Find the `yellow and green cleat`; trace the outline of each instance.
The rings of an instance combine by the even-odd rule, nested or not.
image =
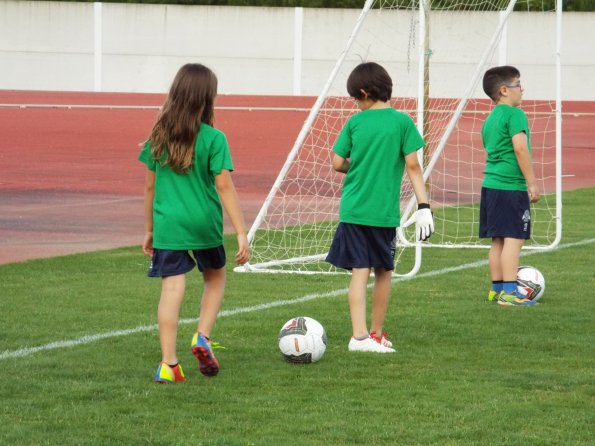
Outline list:
[[[493,301],[497,301],[499,296],[502,292],[498,292],[493,290],[490,290],[488,294],[488,301],[492,302]]]
[[[498,295],[498,304],[504,306],[526,306],[524,307],[534,306],[538,304],[537,302],[527,298],[520,297],[516,293],[510,294],[506,294],[503,292]]]

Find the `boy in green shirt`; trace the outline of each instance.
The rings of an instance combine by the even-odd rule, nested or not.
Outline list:
[[[356,100],[361,111],[350,118],[342,130],[333,148],[335,153],[332,163],[335,170],[346,174],[340,205],[340,221],[326,260],[335,266],[352,270],[352,275],[348,295],[353,335],[348,346],[348,350],[382,353],[391,353],[395,351],[386,333],[382,331],[391,292],[391,277],[394,266],[394,258],[396,229],[400,224],[400,197],[402,176],[406,167],[418,204],[418,210],[415,214],[417,239],[426,240],[434,230],[433,219],[426,193],[422,170],[417,157],[417,150],[423,147],[424,143],[411,118],[407,115],[393,109],[388,103],[392,93],[392,80],[384,68],[373,62],[359,64],[351,73],[347,82],[348,93]],[[368,277],[374,268],[374,284],[371,330],[368,334],[366,320],[366,301]]]
[[[483,90],[496,104],[484,123],[482,129],[482,140],[487,153],[487,160],[481,195],[479,237],[492,239],[489,255],[489,264],[492,281],[492,288],[487,296],[489,301],[497,300],[501,306],[533,306],[536,302],[520,296],[517,292],[516,280],[520,254],[524,241],[530,238],[530,203],[538,202],[540,195],[533,169],[529,129],[526,115],[519,107],[521,103],[523,90],[520,80],[520,71],[513,66],[499,66],[487,70],[483,79]]]

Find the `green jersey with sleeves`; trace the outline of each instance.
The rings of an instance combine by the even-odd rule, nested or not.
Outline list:
[[[526,132],[530,157],[531,149],[530,136],[527,117],[521,109],[504,104],[497,104],[485,121],[482,128],[482,140],[487,153],[487,159],[484,179],[482,185],[487,188],[505,190],[527,191],[526,181],[520,168],[513,148],[512,137],[521,132]]]
[[[350,166],[344,181],[340,206],[340,222],[380,227],[397,227],[400,223],[400,199],[401,185],[405,164],[405,156],[423,147],[424,142],[410,116],[389,107],[380,109],[367,109],[352,116],[342,130],[333,148],[334,152],[341,157],[350,159]]]
[[[215,177],[223,170],[234,170],[226,137],[222,132],[202,122],[194,147],[194,166],[188,173],[179,174],[163,163],[165,155],[160,162],[151,157],[151,147],[149,142],[145,143],[138,157],[149,169],[155,171],[155,188],[153,208],[153,248],[173,250],[185,250],[213,248],[223,244],[223,219],[221,203],[215,185]]]

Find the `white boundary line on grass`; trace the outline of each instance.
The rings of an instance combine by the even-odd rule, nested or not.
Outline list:
[[[32,355],[40,352],[83,345],[99,341],[105,339],[158,330],[157,324],[139,326],[131,329],[119,330],[85,336],[71,340],[58,341],[35,347],[22,348],[17,350],[0,352],[0,361],[13,358],[20,358]],[[293,299],[279,300],[263,304],[221,311],[218,317],[225,317],[264,310],[282,306],[305,302],[312,300],[337,296],[347,294],[348,288],[341,289],[319,294],[309,294]],[[406,278],[394,278],[393,282],[426,278],[462,270],[483,266],[487,264],[487,259],[451,267],[431,271]],[[562,249],[595,243],[595,238],[561,245],[557,249]],[[198,318],[180,319],[179,324],[197,323]],[[549,251],[529,251],[521,253],[523,257]],[[369,287],[374,286],[370,283]]]

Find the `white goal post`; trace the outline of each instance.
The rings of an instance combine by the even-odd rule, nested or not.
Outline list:
[[[337,225],[343,175],[333,171],[331,163],[333,145],[346,120],[359,110],[346,93],[346,79],[353,68],[363,61],[375,61],[384,66],[394,80],[392,106],[412,115],[427,145],[420,152],[431,205],[435,216],[436,232],[427,243],[414,242],[411,228],[398,228],[395,274],[413,276],[421,266],[422,247],[487,248],[489,244],[478,238],[479,198],[486,156],[481,141],[481,126],[492,105],[481,89],[481,79],[486,69],[492,66],[508,64],[519,67],[525,92],[522,107],[529,119],[534,166],[543,197],[532,209],[532,237],[525,249],[552,249],[560,243],[562,229],[561,138],[561,0],[555,0],[555,8],[548,10],[514,11],[526,0],[367,0],[348,39],[249,232],[252,255],[251,263],[234,269],[240,272],[281,272],[311,274],[345,274],[324,261]],[[402,221],[406,221],[416,205],[412,189],[405,174],[400,202]],[[527,38],[532,48],[532,60],[527,60],[511,43],[524,44]],[[533,40],[531,32],[548,27],[547,37]]]

